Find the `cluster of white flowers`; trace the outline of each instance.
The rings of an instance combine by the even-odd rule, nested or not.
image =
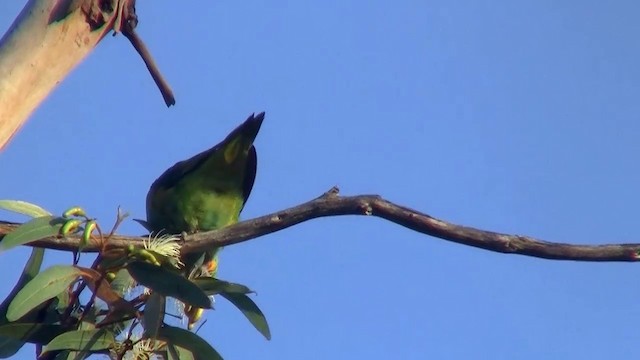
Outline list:
[[[127,351],[122,358],[124,360],[158,360],[165,359],[160,355],[156,353],[159,351],[164,350],[165,343],[159,340],[149,339],[140,340],[141,336],[141,331],[134,331],[134,333],[130,334],[129,338],[134,344],[132,349]],[[112,358],[117,358],[116,351],[112,350],[110,356]],[[124,338],[125,338],[124,333],[120,335]]]
[[[153,236],[149,235],[148,239],[143,240],[143,244],[144,248],[148,250],[153,251],[161,255],[169,257],[175,259],[180,266],[184,265],[180,259],[180,246],[179,241],[181,240],[179,236],[174,235],[164,234],[159,233]]]

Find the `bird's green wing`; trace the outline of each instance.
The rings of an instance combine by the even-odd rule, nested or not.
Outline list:
[[[246,165],[245,172],[245,176],[243,186],[243,205],[241,211],[244,207],[252,190],[255,180],[257,169],[257,153],[255,147],[251,146],[249,150]]]
[[[173,187],[186,176],[198,170],[214,152],[218,151],[222,144],[221,143],[196,155],[189,159],[181,161],[175,164],[167,170],[152,184],[152,188],[161,188],[168,189]]]
[[[232,131],[224,140],[213,147],[198,154],[186,160],[180,161],[167,170],[152,184],[152,188],[171,188],[188,175],[198,170],[208,159],[212,154],[222,149],[230,139],[236,138],[245,134],[253,140],[257,134],[264,118],[265,113],[262,112],[256,115],[252,114],[245,122]],[[245,203],[250,193],[255,179],[257,159],[255,148],[251,145],[247,160],[245,176],[245,180],[243,186],[243,194]]]

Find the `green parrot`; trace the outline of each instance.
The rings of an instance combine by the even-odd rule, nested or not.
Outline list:
[[[163,232],[171,234],[191,233],[218,229],[236,223],[253,187],[257,166],[257,154],[253,144],[263,121],[265,112],[253,114],[243,123],[231,132],[221,143],[186,160],[177,163],[163,173],[151,186],[146,198],[147,228],[154,233]],[[184,263],[187,276],[214,276],[217,269],[217,255],[220,248],[213,248],[202,254],[189,254],[182,259]],[[189,318],[190,326],[198,319],[203,310],[186,308],[185,312]],[[189,311],[198,312],[190,317]]]

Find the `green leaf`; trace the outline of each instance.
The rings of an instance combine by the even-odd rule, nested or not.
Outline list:
[[[44,249],[40,248],[33,248],[30,257],[27,262],[20,277],[11,292],[4,301],[0,305],[0,325],[6,323],[6,313],[11,302],[18,292],[37,275],[40,270],[44,254]]]
[[[122,249],[118,249],[116,250],[110,250],[106,253],[104,258],[100,260],[100,265],[99,263],[100,268],[112,272],[116,270],[121,271],[121,267],[125,265],[129,259],[127,257],[126,252]],[[127,272],[126,279],[132,279]],[[117,254],[112,254],[108,254],[109,252]],[[114,288],[117,292],[119,290]]]
[[[10,358],[14,355],[24,346],[25,342],[20,340],[12,339],[14,338],[4,336],[0,336],[0,359]]]
[[[33,325],[58,325],[53,323],[59,320],[59,314],[56,310],[56,299],[52,299],[40,305],[21,318],[21,323],[8,323],[0,327],[6,327],[10,329],[13,325],[21,326],[22,324]],[[0,358],[6,358],[11,357],[28,341],[16,339],[15,336],[6,336],[0,333]],[[45,327],[41,331],[48,332],[51,328]],[[33,336],[42,336],[37,333]],[[34,332],[39,331],[38,329],[34,329]],[[40,342],[43,345],[47,342]],[[67,331],[66,329],[61,332]]]
[[[33,241],[58,235],[62,226],[66,220],[60,217],[48,216],[34,218],[34,219],[21,225],[13,231],[3,237],[0,243],[0,252],[5,251],[14,247],[28,243]]]
[[[115,343],[114,334],[104,329],[96,329],[94,330],[90,330],[70,331],[62,334],[56,337],[43,348],[43,353],[56,350],[69,350],[92,351],[96,351],[108,349]]]
[[[61,325],[37,323],[10,323],[5,325],[0,326],[0,335],[21,341],[42,344],[46,344],[59,335],[66,331],[65,327]]]
[[[158,330],[158,338],[168,343],[185,349],[191,352],[195,360],[215,360],[217,359],[222,360],[222,358],[218,352],[208,343],[198,335],[190,331],[181,328],[164,325]]]
[[[59,266],[53,266],[42,272],[37,275],[20,290],[10,304],[6,316],[9,321],[16,321],[26,314],[31,310],[47,300],[56,297],[78,278],[80,274],[79,270],[75,267],[71,266]]]
[[[113,290],[120,295],[123,296],[125,292],[126,292],[135,286],[135,282],[127,270],[121,268],[116,274],[115,278],[111,281],[110,285]]]
[[[0,325],[7,323],[6,316],[9,305],[16,295],[22,288],[23,286],[34,278],[40,270],[44,254],[44,249],[40,248],[33,248],[30,256],[18,281],[10,293],[0,306]],[[13,337],[0,335],[0,358],[7,358],[13,356],[25,343],[25,341],[17,340]]]
[[[24,201],[14,200],[0,200],[0,208],[13,212],[23,214],[34,218],[47,216],[51,215],[51,213],[37,205],[29,203]]]
[[[176,346],[172,344],[167,344],[167,359],[170,360],[195,360],[194,355],[188,350],[178,346]]]
[[[246,294],[254,292],[244,285],[229,282],[210,277],[199,277],[190,280],[198,286],[208,295],[214,295],[222,293],[229,293]]]
[[[64,311],[69,305],[71,300],[71,296],[68,291],[64,291],[62,292],[56,296],[57,301],[57,305],[56,308],[60,313],[64,313]]]
[[[176,273],[152,264],[137,261],[129,264],[127,268],[131,276],[140,284],[158,292],[160,294],[169,297],[173,297],[187,304],[200,308],[211,308],[211,301],[203,291],[196,285],[184,277]]]
[[[77,357],[78,352],[74,352],[66,350],[65,351],[61,351],[55,356],[54,360],[75,360],[84,359],[81,357]]]
[[[162,325],[165,313],[165,302],[166,298],[158,293],[154,291],[150,296],[145,305],[143,317],[143,321],[145,333],[146,337],[152,338],[156,338],[159,327]]]
[[[229,293],[222,293],[219,294],[229,301],[239,309],[256,329],[269,341],[271,338],[270,330],[268,324],[264,315],[255,303],[245,294]]]

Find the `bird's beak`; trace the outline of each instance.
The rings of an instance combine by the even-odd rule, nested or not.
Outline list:
[[[260,129],[262,122],[266,113],[262,112],[257,115],[253,114],[243,123],[231,132],[224,141],[224,155],[225,161],[229,164],[234,163],[240,154],[246,154],[251,147]]]

